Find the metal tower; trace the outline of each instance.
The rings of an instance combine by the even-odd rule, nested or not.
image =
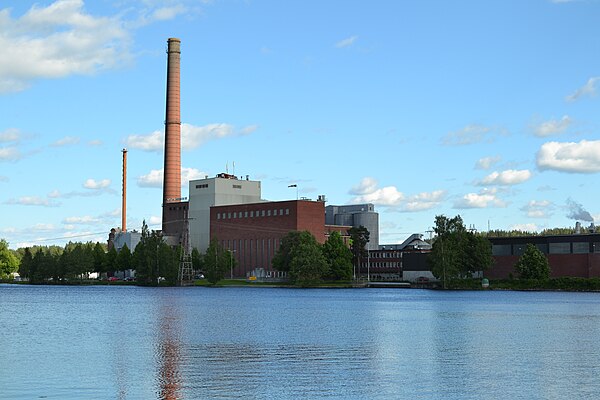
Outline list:
[[[183,250],[181,256],[177,284],[179,286],[190,286],[194,284],[194,274],[191,256],[191,251],[189,239],[189,221],[187,211],[185,213],[184,227],[182,237],[182,246]]]

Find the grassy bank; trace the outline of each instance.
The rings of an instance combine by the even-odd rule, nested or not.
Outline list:
[[[560,278],[554,278],[546,280],[524,280],[518,279],[494,280],[490,281],[489,290],[499,289],[500,290],[538,290],[561,291],[600,291],[600,278],[586,278],[562,277]],[[470,290],[484,290],[481,285],[481,279],[459,280],[448,282],[447,289]]]

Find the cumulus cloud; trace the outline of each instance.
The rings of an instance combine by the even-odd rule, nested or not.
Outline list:
[[[129,50],[130,35],[122,26],[122,21],[117,17],[95,17],[85,12],[83,0],[57,0],[47,6],[34,5],[22,16],[13,19],[9,9],[0,10],[0,46],[3,50],[3,55],[0,59],[0,93],[17,92],[28,88],[34,80],[59,78],[74,74],[89,75],[105,70],[117,67],[129,61],[130,57]]]
[[[522,224],[516,224],[510,225],[509,229],[512,230],[524,232],[538,232],[540,229],[537,224],[533,223],[526,223]]]
[[[355,186],[350,190],[350,194],[356,195],[360,195],[372,193],[377,190],[378,183],[377,180],[371,177],[364,177],[358,185]]]
[[[0,143],[2,143],[17,142],[21,140],[22,134],[18,129],[14,128],[9,128],[2,132],[0,132]]]
[[[587,81],[585,85],[578,89],[573,93],[569,95],[564,99],[569,102],[574,102],[582,97],[589,96],[595,96],[596,92],[596,84],[600,81],[600,77],[592,77]]]
[[[522,183],[530,179],[533,174],[528,170],[504,170],[506,171],[499,172],[495,171],[484,178],[479,184],[483,186],[496,185],[514,185]]]
[[[17,147],[13,146],[9,146],[5,147],[0,147],[0,162],[3,161],[15,161],[19,160],[24,157],[23,156],[23,155]]]
[[[533,126],[532,125],[532,130],[535,136],[541,137],[545,137],[557,135],[561,134],[566,132],[566,131],[573,122],[573,121],[568,115],[564,115],[560,120],[552,119]]]
[[[68,224],[93,224],[99,221],[98,220],[98,219],[94,217],[90,216],[83,216],[81,217],[66,217],[63,221],[63,223]]]
[[[482,158],[478,160],[475,166],[475,169],[487,170],[501,161],[501,157],[499,156],[496,156],[492,157],[488,157]]]
[[[100,190],[105,189],[109,187],[111,183],[111,180],[107,179],[105,179],[97,181],[94,179],[89,178],[85,181],[83,185],[84,188],[89,189],[96,190]]]
[[[471,124],[457,131],[451,132],[442,137],[441,142],[443,145],[452,146],[457,146],[473,144],[483,142],[493,142],[498,134],[503,134],[502,135],[506,134],[502,129],[489,127],[477,124]]]
[[[506,207],[506,203],[502,200],[497,197],[497,191],[494,189],[484,189],[478,193],[469,193],[465,195],[454,203],[454,208],[457,209],[485,208],[494,207]]]
[[[553,207],[552,203],[546,200],[539,201],[531,200],[525,206],[521,207],[521,211],[524,211],[528,217],[533,218],[545,218],[549,216],[549,212]]]
[[[593,173],[600,172],[600,140],[594,141],[588,141],[584,140],[578,143],[572,142],[550,142],[543,144],[537,154],[536,164],[540,170],[552,170],[571,173]]]
[[[433,208],[440,204],[445,198],[447,192],[440,190],[429,192],[423,192],[418,194],[407,196],[402,193],[394,186],[390,186],[379,188],[377,180],[371,177],[364,177],[360,183],[352,188],[349,193],[356,196],[351,201],[351,203],[372,203],[380,206],[393,207],[398,211],[403,212],[414,212],[426,210]]]
[[[53,207],[58,206],[58,203],[53,202],[47,199],[37,196],[24,196],[19,198],[11,198],[5,202],[5,204],[12,205],[40,206],[45,207]]]
[[[431,209],[439,205],[445,199],[446,195],[446,191],[442,190],[439,190],[431,192],[424,192],[408,197],[405,203],[402,207],[403,211],[410,212],[422,211]]]
[[[143,187],[158,188],[162,188],[163,182],[164,169],[157,170],[151,170],[148,174],[137,177],[137,182],[138,186]],[[207,174],[204,172],[194,168],[189,168],[183,167],[181,171],[181,182],[183,187],[188,185],[189,181],[199,179],[203,179]]]
[[[51,144],[51,146],[56,147],[61,147],[65,146],[78,144],[80,140],[80,138],[71,136],[67,136],[63,138],[62,138],[55,142]]]
[[[339,48],[343,48],[348,47],[353,45],[358,38],[358,36],[352,36],[347,38],[346,38],[337,42],[335,45],[335,47]]]
[[[216,123],[203,126],[195,126],[184,122],[181,126],[181,145],[183,150],[191,150],[201,146],[208,141],[228,137],[244,136],[250,134],[258,129],[258,125],[249,125],[237,131],[233,125],[222,123]],[[158,130],[146,135],[130,135],[124,141],[127,147],[147,151],[162,151],[164,143],[164,132]]]

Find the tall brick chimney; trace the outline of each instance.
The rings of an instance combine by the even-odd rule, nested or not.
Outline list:
[[[177,202],[181,201],[181,131],[180,108],[180,39],[174,38],[169,38],[167,52],[168,56],[167,69],[166,104],[165,135],[164,162],[163,201],[162,227],[163,232],[168,231],[165,209],[170,202]]]

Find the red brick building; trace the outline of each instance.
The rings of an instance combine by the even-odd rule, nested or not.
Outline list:
[[[210,237],[218,240],[221,245],[232,252],[237,264],[233,271],[233,277],[245,277],[256,268],[262,268],[266,271],[273,271],[272,259],[280,244],[281,239],[290,231],[307,231],[314,235],[319,243],[324,243],[330,229],[325,227],[325,214],[324,201],[298,200],[292,201],[267,202],[220,206],[214,206],[210,208]]]

